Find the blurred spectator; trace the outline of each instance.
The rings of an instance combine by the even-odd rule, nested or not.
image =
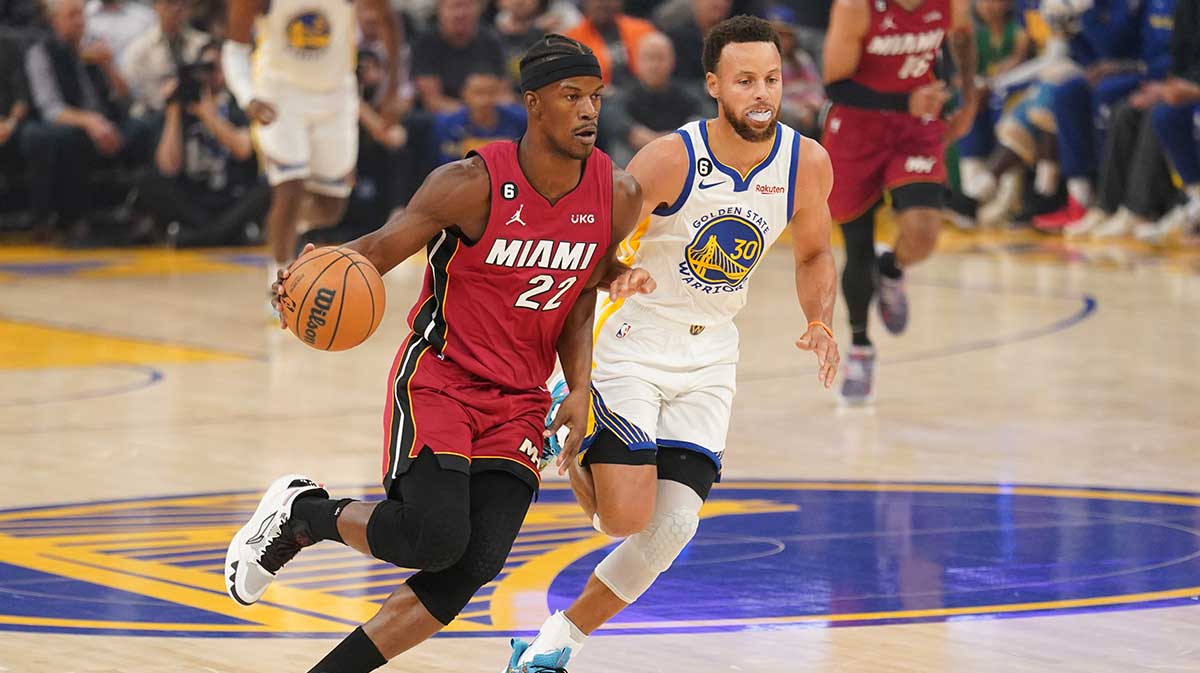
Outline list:
[[[1135,95],[1132,99],[1119,105],[1112,113],[1099,172],[1097,202],[1084,218],[1064,229],[1067,236],[1098,235],[1102,238],[1126,233],[1136,229],[1140,236],[1151,238],[1152,232],[1144,231],[1144,224],[1163,215],[1175,199],[1177,192],[1173,185],[1163,149],[1155,135],[1149,111],[1149,101],[1142,96]]]
[[[652,21],[663,30],[671,29],[685,24],[694,19],[694,0],[668,0],[657,3],[652,13]],[[728,11],[728,17],[741,14],[764,17],[770,4],[767,0],[730,0],[730,7]],[[800,2],[806,2],[811,0],[796,0]],[[822,3],[826,0],[816,0]]]
[[[622,0],[583,0],[584,20],[565,35],[581,42],[591,48],[599,61],[605,83],[620,87],[630,83],[637,70],[637,48],[643,38],[655,31],[653,24],[645,20],[622,14]]]
[[[833,0],[784,0],[776,6],[789,9],[792,18],[789,22],[797,47],[805,52],[813,59],[818,72],[822,72],[822,62],[825,35],[829,22]],[[771,17],[769,9],[766,16]]]
[[[1044,48],[1039,56],[987,80],[992,95],[1004,98],[1020,90],[1014,104],[1005,106],[1005,112],[995,126],[996,147],[986,161],[986,171],[963,171],[961,188],[966,197],[959,207],[960,212],[982,223],[1014,222],[1023,226],[1031,223],[1033,217],[1061,206],[1059,173],[1055,158],[1055,126],[1052,108],[1054,87],[1081,73],[1080,63],[1090,58],[1086,41],[1081,33],[1083,22],[1079,13],[1080,6],[1058,2],[1043,4],[1025,13],[1025,25],[1032,41],[1044,40]],[[1032,189],[1020,189],[1027,175],[1025,169],[1033,169]]]
[[[768,17],[780,35],[781,43],[783,91],[781,120],[805,135],[816,138],[820,136],[819,112],[827,100],[820,71],[811,55],[800,46],[797,37],[799,27],[794,24],[795,16],[790,8],[779,5],[768,12]]]
[[[383,61],[370,52],[359,52],[358,73],[361,102],[359,110],[360,129],[358,158],[356,164],[356,179],[345,216],[338,227],[345,232],[338,235],[336,241],[350,240],[381,225],[397,200],[395,192],[397,163],[395,153],[406,146],[408,139],[407,129],[399,122],[386,116],[378,105],[370,102],[377,99],[376,89],[387,84],[387,75],[384,71]]]
[[[1148,114],[1151,107],[1163,101],[1167,86],[1163,80],[1172,68],[1173,57],[1170,44],[1173,39],[1174,13],[1180,9],[1173,0],[1151,0],[1142,7],[1141,49],[1148,77],[1127,100],[1116,103],[1108,116],[1104,151],[1101,155],[1097,199],[1084,215],[1067,225],[1065,232],[1068,236],[1118,237],[1133,233],[1152,243],[1159,236],[1156,227],[1149,221],[1158,219],[1172,206],[1176,196],[1164,155]],[[1088,115],[1079,115],[1077,122],[1086,128],[1065,130],[1059,133],[1068,146],[1081,141],[1072,138],[1083,133],[1085,142],[1096,132]],[[1063,93],[1064,100],[1056,106],[1059,112],[1066,112],[1078,90]],[[1097,88],[1094,96],[1103,99],[1102,88]],[[1093,160],[1084,147],[1084,161]],[[1087,90],[1077,81],[1077,89]]]
[[[1009,71],[1029,58],[1031,50],[1030,39],[1020,26],[1012,6],[1012,0],[976,0],[974,14],[978,64],[978,72],[985,77],[994,77]],[[981,180],[990,181],[990,176],[981,176],[988,170],[986,163],[996,146],[995,127],[1003,114],[1005,101],[1002,96],[985,96],[973,125],[967,134],[958,143],[962,180],[973,185]]]
[[[42,23],[42,15],[39,0],[0,0],[0,26],[8,28],[14,28],[37,26]]]
[[[51,0],[48,7],[53,34],[27,51],[25,65],[33,106],[41,123],[26,125],[22,133],[22,151],[29,164],[31,203],[36,223],[57,212],[59,223],[71,227],[73,236],[80,241],[88,236],[88,226],[82,215],[90,210],[90,178],[95,168],[119,160],[128,165],[137,165],[148,155],[146,126],[126,117],[124,111],[127,89],[106,49],[93,52],[97,64],[86,64],[81,46],[86,26],[82,0]]]
[[[1052,109],[1057,130],[1056,140],[1060,171],[1066,182],[1070,197],[1064,209],[1035,219],[1035,225],[1043,229],[1059,229],[1072,226],[1084,219],[1095,202],[1094,186],[1099,159],[1097,152],[1103,141],[1109,109],[1134,92],[1146,80],[1156,80],[1165,76],[1170,66],[1170,46],[1175,0],[1147,0],[1138,6],[1123,0],[1106,0],[1096,3],[1096,8],[1083,16],[1081,37],[1096,55],[1094,61],[1076,60],[1087,68],[1085,73],[1056,84],[1052,90]],[[1119,221],[1093,232],[1105,236],[1118,236],[1130,233],[1116,228]]]
[[[496,140],[517,138],[526,131],[526,114],[523,106],[516,104],[501,104],[500,98],[505,86],[502,79],[488,73],[473,73],[468,78],[463,90],[464,108],[455,112],[437,114],[433,124],[433,134],[438,147],[439,165],[463,158],[466,153]]]
[[[677,57],[675,76],[690,85],[697,86],[703,82],[706,74],[702,65],[701,56],[704,38],[713,27],[732,14],[732,0],[691,0],[690,11],[686,18],[671,25],[662,24],[663,30],[672,41]]]
[[[355,6],[359,32],[359,53],[372,53],[383,79],[373,86],[371,97],[364,99],[383,115],[395,121],[410,111],[415,98],[415,91],[411,78],[411,55],[410,42],[406,33],[407,23],[403,16],[393,13],[391,17],[384,15],[388,5],[372,2],[356,2]],[[392,63],[393,67],[389,70],[382,68],[385,63]],[[390,41],[387,35],[393,33]]]
[[[1166,150],[1172,165],[1180,178],[1187,197],[1185,204],[1173,210],[1152,226],[1151,234],[1154,239],[1164,240],[1175,232],[1181,232],[1195,240],[1200,233],[1200,0],[1177,0],[1171,49],[1172,59],[1171,71],[1160,92],[1162,100],[1153,110],[1153,123],[1156,135]]]
[[[481,8],[479,0],[438,0],[436,29],[418,39],[414,46],[414,74],[420,103],[425,110],[432,112],[450,112],[462,108],[461,90],[469,74],[482,70],[500,76],[504,75],[503,51],[498,38],[489,30],[481,29],[479,23]]]
[[[547,32],[561,32],[544,28],[544,11],[548,3],[544,0],[499,0],[497,4],[499,9],[495,21],[496,32],[501,42],[504,54],[506,75],[515,83],[519,81],[519,62],[527,48]]]
[[[195,29],[208,34],[213,40],[224,41],[226,33],[227,7],[226,0],[195,0],[191,5],[189,24]]]
[[[165,226],[169,239],[180,246],[245,244],[248,223],[263,223],[270,201],[270,189],[258,179],[248,120],[225,87],[220,61],[220,46],[214,42],[202,48],[196,61],[180,69],[179,78],[167,81],[164,122],[154,157],[154,170],[141,180],[139,186],[139,205]]]
[[[653,140],[680,127],[687,122],[704,116],[707,108],[696,90],[672,80],[675,58],[671,42],[663,34],[656,32],[648,35],[640,42],[637,54],[639,64],[636,81],[604,102],[601,118],[601,132],[607,139],[608,148],[617,164],[625,165],[637,151]]]
[[[494,23],[505,53],[508,75],[515,83],[519,78],[519,61],[528,47],[546,33],[564,33],[578,25],[583,18],[578,8],[568,0],[497,0],[498,11]]]
[[[86,48],[97,48],[101,45],[107,48],[115,59],[121,60],[128,45],[139,35],[152,28],[157,21],[154,11],[145,5],[133,0],[88,0],[86,7],[86,21],[87,27],[84,42]]]
[[[16,43],[7,39],[0,39],[0,173],[6,174],[19,163],[18,139],[21,127],[29,111],[28,100],[21,54]]]
[[[200,51],[211,39],[208,35],[192,28],[187,24],[190,12],[188,0],[156,0],[154,8],[158,18],[157,24],[134,39],[126,51],[122,70],[129,86],[132,100],[132,112],[136,117],[151,112],[161,112],[165,104],[164,86],[175,77],[180,64],[196,62]]]

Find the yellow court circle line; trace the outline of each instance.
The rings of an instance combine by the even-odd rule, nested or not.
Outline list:
[[[979,615],[1108,606],[1137,603],[1144,603],[1181,598],[1200,597],[1200,586],[1155,592],[1038,602],[985,605],[954,608],[942,608],[819,615],[803,615],[783,617],[647,622],[635,622],[603,625],[602,630],[691,628],[713,628],[737,626],[780,625],[810,623],[872,621]]]
[[[1200,596],[1200,586],[1165,591],[1036,602],[877,612],[677,621],[653,621],[610,624],[601,628],[611,631],[754,626],[896,620],[1028,612],[1135,604]],[[869,482],[728,480],[721,490],[782,491],[836,491],[945,493],[1071,498],[1154,503],[1200,507],[1200,497],[1178,494],[1100,489],[1075,486],[1013,486],[984,484]],[[550,584],[569,564],[613,542],[605,535],[592,535],[560,546],[519,566],[507,577],[498,581],[488,611],[476,615],[491,614],[493,626],[471,623],[455,623],[447,630],[476,632],[518,630],[526,626],[532,602],[544,603]],[[122,622],[0,615],[0,624],[52,627],[169,631],[270,633],[277,631],[280,624],[229,625]],[[724,500],[719,495],[711,501],[709,517],[796,510],[797,505],[766,500]],[[119,511],[138,504],[229,504],[229,494],[209,496],[192,494],[171,501],[170,496],[106,504]],[[98,513],[105,504],[76,504],[61,506],[68,511]],[[554,482],[543,485],[550,491],[566,490],[569,484]],[[39,516],[53,515],[55,507],[31,511]],[[110,536],[94,536],[104,539],[105,547],[115,541]],[[37,542],[53,547],[54,543],[43,538]],[[220,532],[206,529],[204,537]],[[74,536],[64,536],[57,541],[66,542]],[[167,528],[162,534],[180,533]]]

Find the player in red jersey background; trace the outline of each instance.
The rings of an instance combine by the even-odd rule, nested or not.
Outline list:
[[[832,162],[835,179],[829,202],[832,218],[842,226],[848,256],[841,281],[850,316],[853,343],[844,362],[842,397],[847,403],[862,404],[871,400],[875,350],[867,334],[868,310],[878,279],[880,313],[886,328],[895,335],[907,326],[908,306],[903,279],[904,269],[927,258],[933,252],[941,225],[946,171],[944,160],[945,146],[967,132],[977,104],[975,44],[968,0],[837,0],[833,7],[824,56],[824,76],[833,106],[827,115],[822,140]],[[950,97],[946,84],[937,79],[936,67],[943,43],[947,41],[961,83],[962,107],[943,122],[943,107]],[[874,240],[874,214],[886,189],[901,232],[894,245],[877,256]]]

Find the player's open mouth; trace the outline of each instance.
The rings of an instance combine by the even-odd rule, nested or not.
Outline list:
[[[574,136],[582,142],[586,144],[594,143],[597,135],[597,128],[593,126],[589,126],[574,130]]]
[[[747,117],[752,121],[756,123],[765,123],[770,121],[773,115],[773,111],[768,109],[764,110],[753,110],[747,113]]]

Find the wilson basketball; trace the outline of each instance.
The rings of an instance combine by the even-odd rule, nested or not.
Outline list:
[[[381,276],[370,262],[357,252],[345,247],[324,247],[315,249],[301,256],[290,268],[290,275],[284,282],[286,295],[282,303],[283,314],[289,329],[304,343],[319,350],[338,351],[352,348],[368,339],[380,324],[385,310],[385,291]]]

